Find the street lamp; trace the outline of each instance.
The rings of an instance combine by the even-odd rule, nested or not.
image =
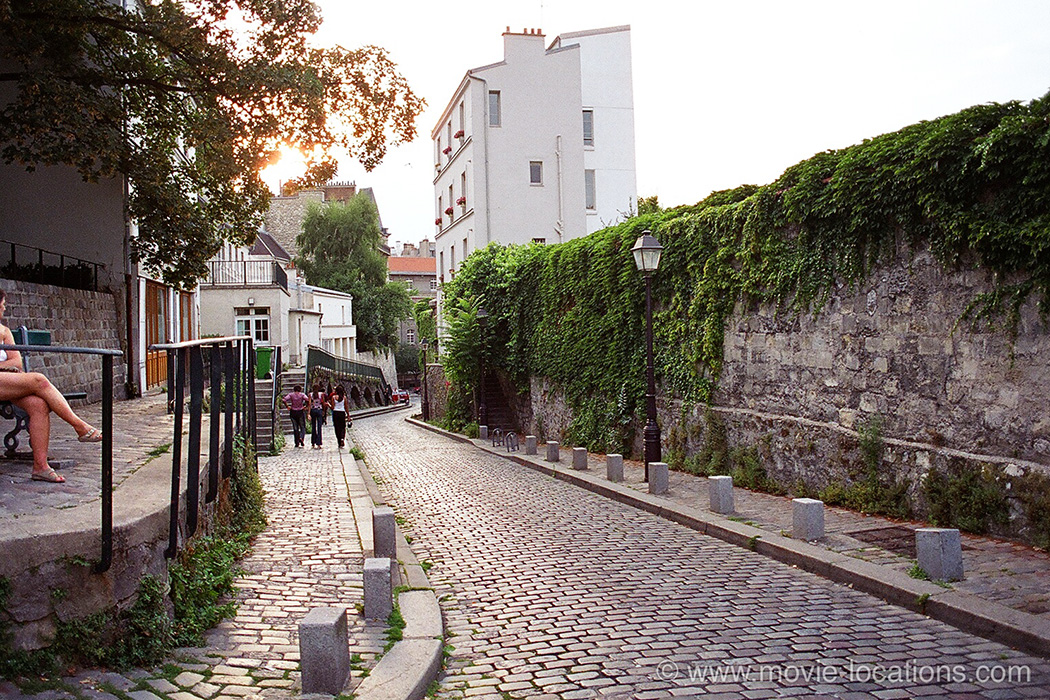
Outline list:
[[[485,363],[484,358],[485,336],[485,330],[489,315],[487,311],[483,307],[479,307],[476,316],[480,329],[481,342],[480,355],[480,370],[479,391],[478,422],[479,426],[483,425],[487,425],[487,414],[485,400]]]
[[[429,412],[427,378],[427,351],[429,347],[429,342],[428,338],[424,337],[421,342],[423,367],[422,406],[422,418],[424,422],[429,421]]]
[[[649,463],[661,461],[660,430],[657,423],[653,352],[651,285],[651,276],[658,268],[663,247],[649,230],[645,230],[637,240],[632,250],[638,270],[644,275],[646,284],[646,339],[647,383],[646,406],[647,419],[644,432],[645,481],[649,480]]]

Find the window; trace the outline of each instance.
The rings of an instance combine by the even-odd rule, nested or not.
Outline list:
[[[269,307],[256,308],[248,307],[240,307],[235,309],[236,335],[246,335],[251,336],[255,343],[268,344],[270,340],[269,331]]]
[[[459,105],[459,130],[464,132],[465,128],[465,107],[463,101]]]
[[[437,291],[438,287],[438,281],[435,279],[431,279],[430,282],[430,290],[433,291]]]
[[[462,241],[462,253],[464,261],[468,256],[468,242],[465,236]]]
[[[543,185],[542,168],[542,161],[530,161],[530,184],[535,185]]]
[[[547,239],[543,238],[533,238],[532,241],[534,244],[545,245]]]
[[[583,142],[585,146],[594,146],[594,115],[593,110],[583,110]]]
[[[464,170],[461,174],[460,182],[461,204],[464,211],[466,210],[467,204],[466,205],[467,183],[466,174]]]
[[[447,125],[447,137],[449,146],[453,146],[453,140],[452,123],[451,118]]]
[[[489,99],[489,126],[496,127],[501,126],[501,108],[500,91],[490,91],[488,95]]]
[[[410,345],[416,345],[416,337],[414,329],[406,329],[406,342]]]
[[[438,272],[441,277],[443,282],[444,274],[444,251],[439,252],[440,263]]]
[[[587,210],[596,210],[596,193],[595,170],[585,170],[585,205]]]
[[[436,141],[436,164],[439,165],[441,164],[442,148],[442,142],[440,136]]]

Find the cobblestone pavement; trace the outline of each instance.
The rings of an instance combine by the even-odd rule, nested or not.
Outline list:
[[[1046,698],[1050,692],[1050,664],[793,568],[593,494],[403,422],[399,415],[356,422],[352,434],[385,495],[401,516],[419,560],[432,563],[428,574],[441,600],[452,652],[438,698],[616,698],[709,697],[729,699],[789,697],[898,698],[933,696],[960,698]]]
[[[385,622],[365,622],[357,607],[363,600],[363,550],[350,500],[367,499],[367,490],[354,458],[345,450],[336,450],[333,439],[321,450],[286,448],[281,456],[260,458],[260,476],[267,493],[265,505],[270,524],[255,540],[252,552],[240,563],[245,573],[236,581],[238,613],[208,633],[205,647],[179,650],[172,660],[160,668],[120,674],[91,670],[60,680],[59,687],[29,696],[8,683],[0,683],[0,698],[32,697],[38,700],[63,700],[70,698],[137,700],[230,700],[234,698],[285,699],[299,694],[298,624],[311,607],[336,606],[347,607],[353,671],[352,687],[356,685],[384,647]]]
[[[1050,576],[1050,553],[1017,542],[961,533],[966,579],[952,584],[953,588],[1019,610],[1050,619],[1050,588],[1046,583]],[[915,564],[914,529],[928,526],[924,523],[903,521],[861,514],[841,508],[825,507],[826,537],[818,543],[830,550],[906,572]],[[735,519],[772,532],[790,532],[792,528],[792,498],[734,488]],[[709,503],[708,478],[672,471],[669,475],[669,491],[665,497],[679,505],[706,507]],[[643,462],[624,460],[625,484],[647,493]],[[604,475],[606,467],[606,455],[588,454],[588,469]]]

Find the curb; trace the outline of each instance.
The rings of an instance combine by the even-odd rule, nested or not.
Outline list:
[[[397,556],[402,572],[402,581],[408,589],[398,594],[398,605],[405,623],[402,638],[386,652],[354,692],[354,697],[363,700],[418,700],[423,697],[431,683],[436,680],[442,668],[444,641],[444,625],[437,598],[423,568],[419,563],[399,527],[395,525],[397,544]],[[363,478],[373,505],[383,505],[384,501],[373,478],[363,461],[357,459],[357,465]]]
[[[914,579],[904,573],[827,550],[821,547],[727,519],[709,511],[671,504],[663,499],[605,479],[586,471],[561,470],[549,463],[499,451],[459,434],[449,432],[413,418],[405,421],[457,441],[467,443],[486,453],[501,457],[629,506],[637,508],[711,536],[869,594],[971,633],[1050,659],[1050,621],[970,594],[943,588],[931,582]]]

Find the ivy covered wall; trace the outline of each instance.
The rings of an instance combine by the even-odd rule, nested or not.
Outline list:
[[[462,301],[482,302],[491,315],[485,350],[488,361],[510,376],[521,391],[555,396],[570,409],[563,425],[546,425],[542,415],[526,416],[525,425],[576,444],[610,452],[635,447],[644,392],[644,286],[628,249],[644,229],[651,229],[666,249],[653,283],[658,377],[665,449],[687,457],[705,449],[699,406],[757,411],[814,422],[805,430],[857,436],[856,426],[878,418],[882,438],[927,444],[934,455],[948,451],[1020,461],[1022,471],[1050,463],[1050,428],[1037,397],[1048,387],[1046,314],[1050,309],[1050,94],[1032,102],[983,105],[811,158],[788,169],[775,183],[715,193],[697,205],[642,214],[616,227],[559,246],[490,247],[471,256],[444,292],[450,308]],[[837,479],[849,482],[853,468],[832,469],[827,451],[803,451],[768,465],[782,482],[801,475],[817,490]],[[759,426],[748,432],[748,441],[774,431]]]

